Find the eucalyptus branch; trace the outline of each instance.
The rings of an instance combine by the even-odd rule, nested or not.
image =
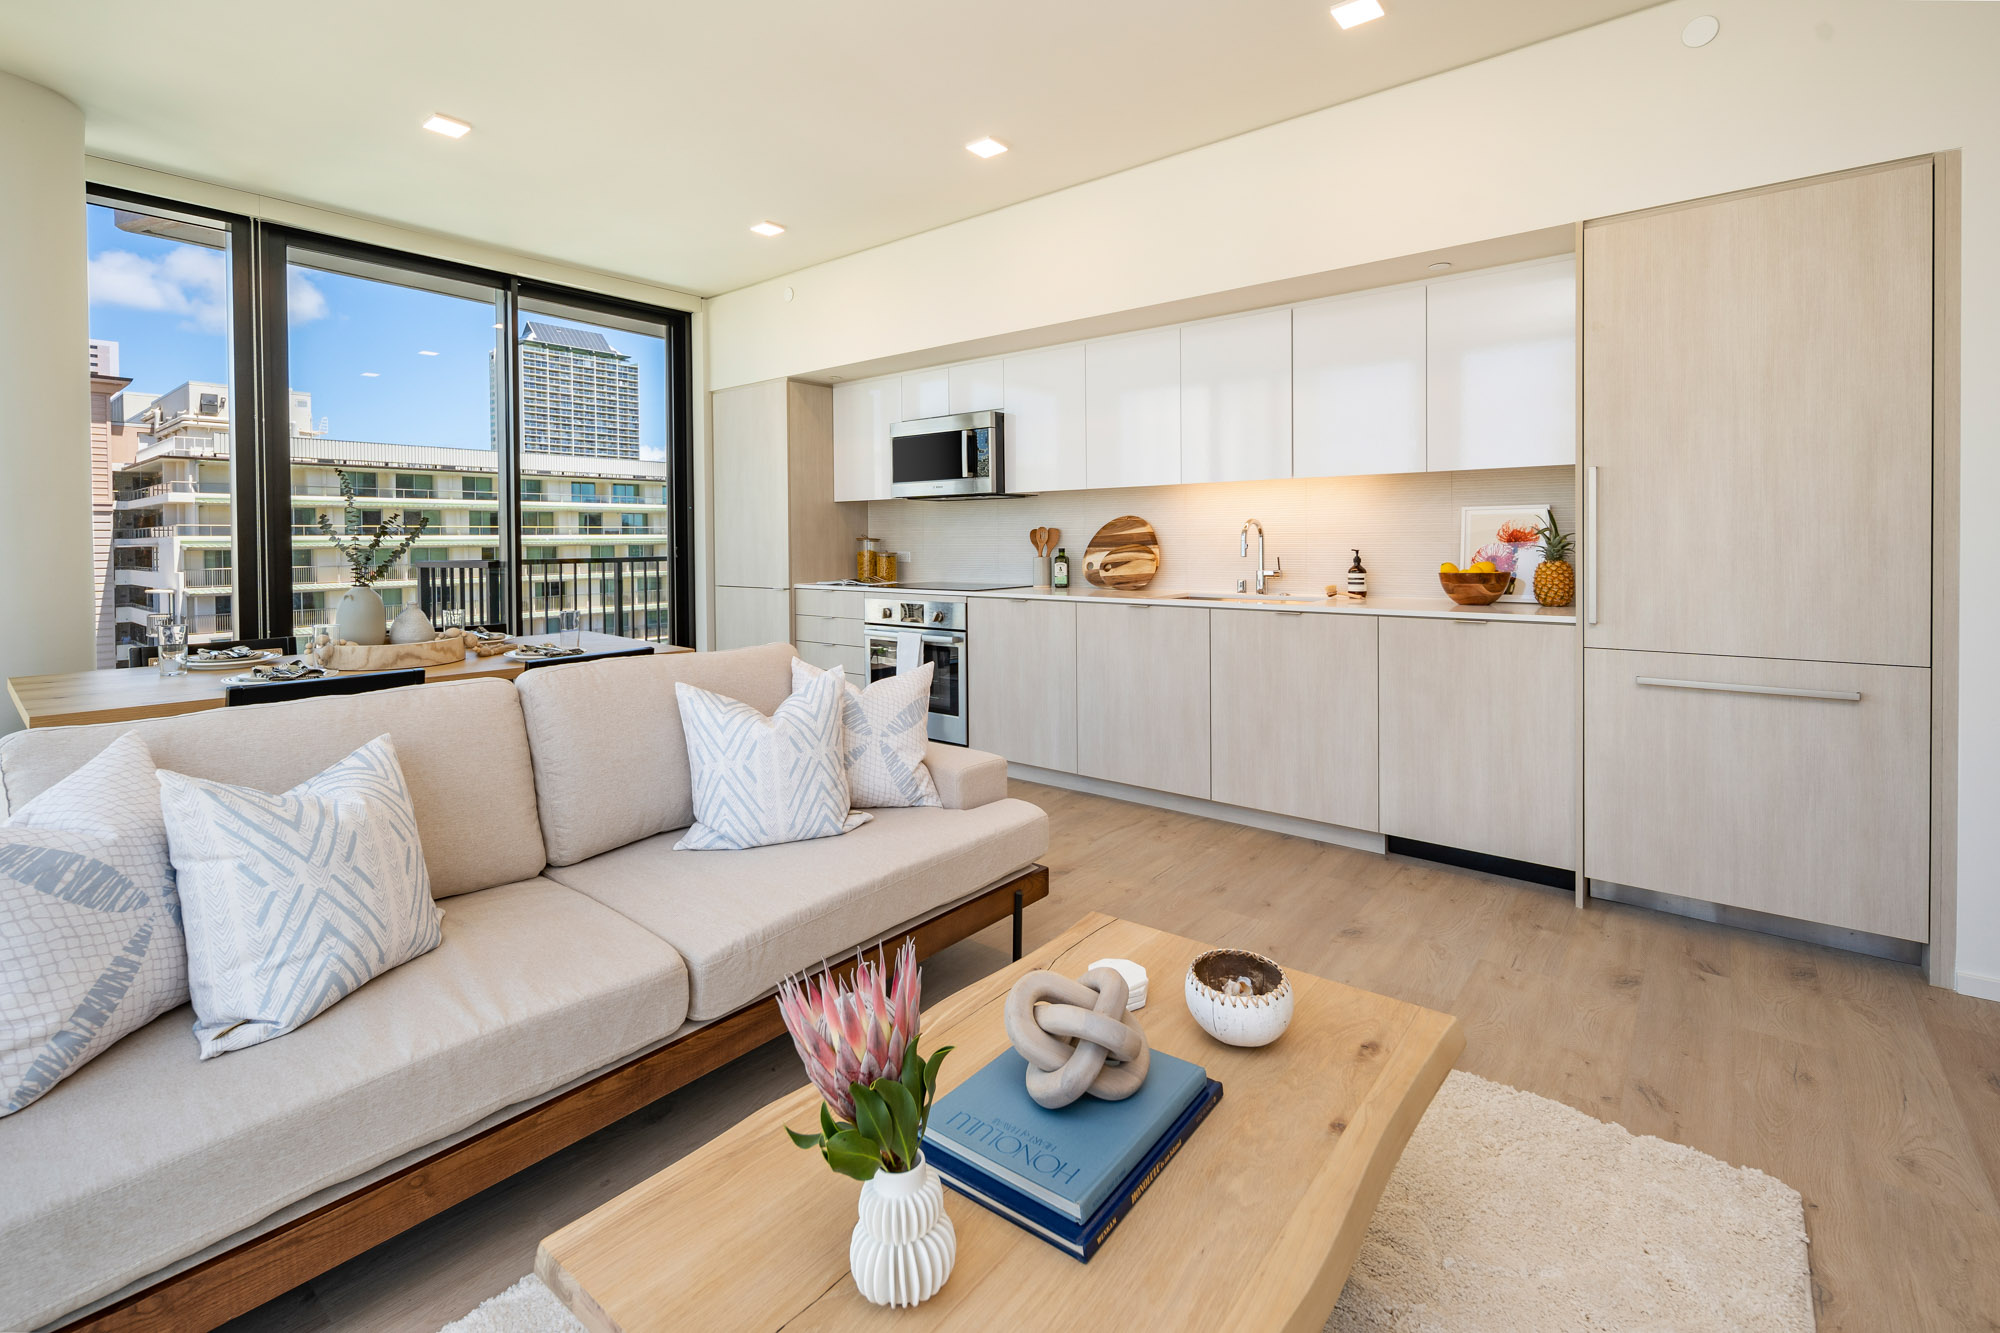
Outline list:
[[[342,555],[349,565],[353,582],[358,586],[370,586],[409,551],[428,526],[429,515],[420,515],[413,526],[406,524],[401,512],[377,524],[371,538],[364,543],[361,539],[364,528],[352,479],[344,469],[335,468],[345,509],[344,533],[336,530],[328,516],[317,516],[317,525],[321,532]],[[385,540],[392,542],[386,555],[381,553]]]

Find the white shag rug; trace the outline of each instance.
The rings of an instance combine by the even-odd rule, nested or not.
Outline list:
[[[1559,1103],[1455,1071],[1426,1111],[1381,1199],[1326,1333],[1557,1333],[1671,1329],[1679,1333],[1810,1333],[1814,1329],[1801,1198],[1795,1190],[1758,1170],[1731,1166],[1694,1149],[1631,1133]],[[530,1274],[441,1333],[587,1333],[537,1278]]]

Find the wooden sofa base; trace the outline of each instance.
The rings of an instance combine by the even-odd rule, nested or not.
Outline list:
[[[124,1333],[128,1330],[209,1330],[280,1295],[691,1082],[785,1032],[774,998],[767,998],[343,1197],[63,1327],[63,1332]],[[1020,909],[1048,895],[1048,870],[1038,865],[910,930],[920,959],[1013,916],[1015,957],[1020,957]]]

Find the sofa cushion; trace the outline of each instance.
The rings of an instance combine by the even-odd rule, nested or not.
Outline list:
[[[862,809],[941,805],[935,785],[924,763],[935,663],[927,662],[913,672],[890,676],[863,687],[845,682],[841,701],[842,747],[852,806]],[[792,664],[794,695],[828,672],[795,658]]]
[[[534,877],[545,864],[527,738],[516,688],[503,678],[429,684],[364,694],[219,709],[156,719],[21,731],[0,738],[0,809],[16,810],[130,731],[145,740],[158,767],[201,778],[282,793],[386,732],[394,739],[409,784],[434,895],[439,898]]]
[[[789,696],[791,647],[777,644],[721,652],[660,655],[603,660],[523,673],[517,683],[529,737],[542,826],[550,863],[563,866],[693,822],[690,768],[674,684],[681,681],[749,704],[770,715]]]
[[[548,873],[659,935],[680,953],[689,969],[691,1018],[717,1019],[771,991],[784,976],[839,956],[987,886],[1034,862],[1048,846],[1047,817],[1038,807],[1009,798],[964,811],[928,807],[876,810],[874,821],[842,837],[723,853],[674,850],[675,834],[662,835]]]
[[[689,752],[695,823],[686,830],[676,849],[726,851],[837,836],[869,821],[869,814],[852,811],[841,747],[841,681],[828,677],[791,696],[769,717],[748,704],[681,682],[675,685]]]
[[[218,1060],[200,1061],[185,1006],[131,1035],[0,1126],[0,1328],[33,1328],[257,1222],[278,1209],[618,1060],[674,1032],[686,1015],[686,972],[673,950],[649,932],[569,889],[540,878],[463,896],[448,905],[442,946],[375,980],[294,1033]]]
[[[186,929],[189,993],[198,1018],[196,1033],[204,1060],[291,1033],[366,982],[439,946],[441,910],[432,899],[407,787],[391,740],[385,734],[288,792],[277,795],[162,770],[158,783]]]

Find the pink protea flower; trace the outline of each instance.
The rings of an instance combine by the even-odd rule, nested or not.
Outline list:
[[[916,964],[913,939],[906,939],[896,955],[893,981],[888,978],[879,949],[875,960],[859,955],[851,987],[824,969],[816,976],[787,977],[777,989],[780,1012],[811,1081],[840,1120],[851,1121],[856,1117],[850,1085],[898,1078],[908,1046],[918,1036],[920,1020],[920,972]]]

